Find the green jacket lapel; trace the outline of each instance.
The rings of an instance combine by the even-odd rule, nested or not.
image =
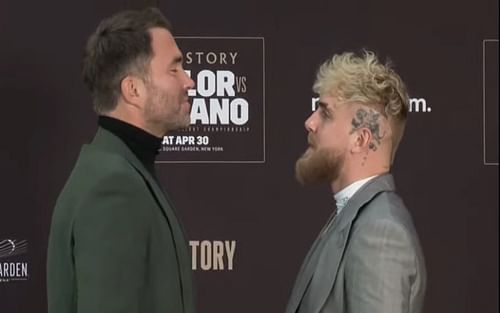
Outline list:
[[[170,227],[176,248],[176,252],[179,264],[181,279],[181,283],[183,291],[185,312],[194,312],[193,305],[189,299],[193,299],[192,280],[192,275],[191,262],[187,247],[187,239],[179,220],[176,215],[173,207],[166,194],[161,188],[156,180],[144,166],[141,162],[126,145],[122,140],[110,132],[100,127],[99,127],[95,137],[91,145],[103,150],[123,156],[136,170],[144,179],[152,192],[160,207]]]

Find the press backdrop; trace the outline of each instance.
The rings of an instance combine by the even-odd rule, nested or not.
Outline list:
[[[130,0],[42,1],[0,0],[0,265],[0,313],[46,312],[45,265],[50,220],[54,203],[74,164],[82,144],[90,141],[97,127],[89,95],[81,80],[80,66],[83,44],[101,19],[121,9],[156,5],[170,19],[186,61],[185,67],[198,85],[192,93],[192,128],[166,136],[157,165],[158,177],[172,198],[189,234],[198,292],[198,307],[200,313],[266,313],[283,312],[301,261],[334,206],[328,186],[302,188],[294,181],[293,164],[306,147],[305,119],[311,113],[314,95],[311,88],[318,65],[333,53],[366,48],[391,59],[411,90],[412,106],[406,131],[393,171],[399,191],[414,218],[426,259],[429,280],[425,308],[428,313],[498,313],[498,0],[459,1],[332,0],[286,1],[134,1]]]

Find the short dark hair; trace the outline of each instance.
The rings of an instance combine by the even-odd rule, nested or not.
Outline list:
[[[101,21],[95,32],[89,37],[85,49],[82,68],[83,80],[91,93],[95,111],[99,114],[113,110],[116,106],[120,95],[120,85],[123,78],[132,73],[146,78],[149,73],[149,65],[153,54],[149,30],[157,26],[171,31],[171,24],[157,8],[147,8],[140,11],[127,10],[115,14]]]

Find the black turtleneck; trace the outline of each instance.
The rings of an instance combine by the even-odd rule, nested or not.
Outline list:
[[[118,119],[106,116],[99,116],[98,121],[98,125],[116,135],[128,146],[135,155],[143,164],[147,170],[151,173],[153,177],[156,177],[154,167],[154,162],[161,146],[162,138],[159,138],[137,127]]]

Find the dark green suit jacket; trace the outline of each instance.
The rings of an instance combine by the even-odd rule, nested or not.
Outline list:
[[[48,309],[52,313],[194,313],[194,295],[190,257],[188,253],[187,242],[172,206],[155,180],[127,146],[118,137],[100,127],[92,143],[83,147],[74,169],[57,201],[53,215],[49,241],[47,267]]]

